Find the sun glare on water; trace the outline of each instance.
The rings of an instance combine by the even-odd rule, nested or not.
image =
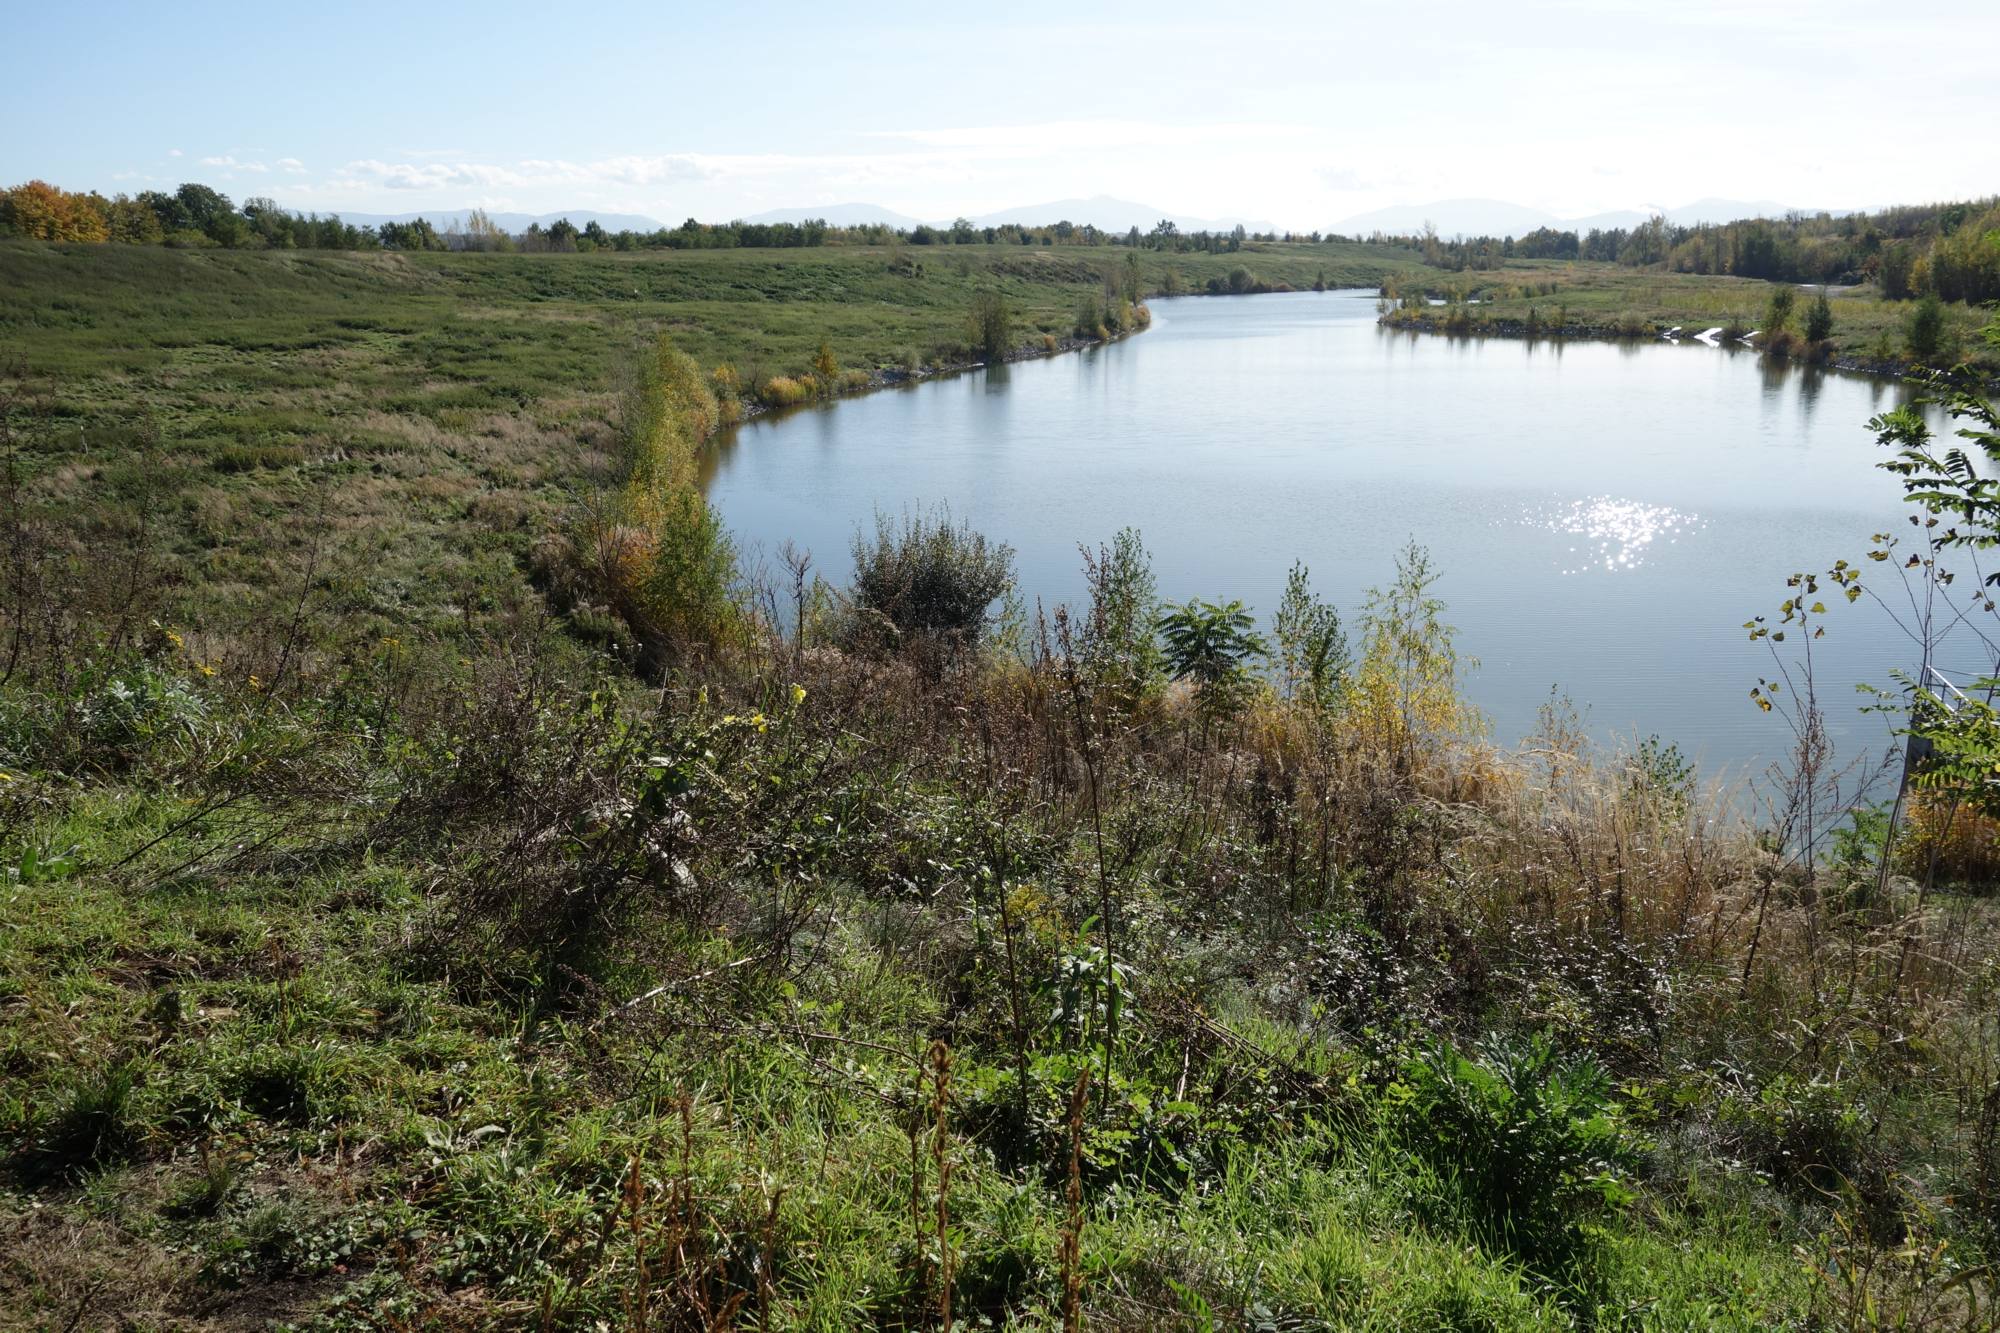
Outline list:
[[[1673,544],[1681,534],[1696,530],[1703,524],[1699,516],[1666,506],[1607,496],[1597,496],[1527,510],[1524,521],[1533,526],[1580,539],[1567,550],[1575,563],[1562,571],[1567,574],[1601,570],[1615,572],[1639,567],[1657,543]]]

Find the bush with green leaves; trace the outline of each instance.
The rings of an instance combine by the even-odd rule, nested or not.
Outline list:
[[[1171,605],[1154,622],[1163,642],[1168,669],[1174,679],[1191,682],[1197,690],[1197,703],[1205,719],[1230,715],[1242,705],[1254,683],[1247,665],[1252,658],[1266,653],[1265,640],[1253,630],[1254,619],[1240,599],[1221,604],[1194,597],[1185,602]]]
[[[1565,1277],[1585,1255],[1593,1222],[1630,1201],[1625,1181],[1639,1150],[1615,1101],[1610,1074],[1590,1056],[1561,1054],[1546,1033],[1526,1039],[1491,1039],[1470,1057],[1442,1042],[1409,1059],[1391,1095],[1407,1145],[1437,1172],[1446,1200],[1485,1243],[1512,1252],[1546,1276]]]
[[[1796,305],[1796,291],[1790,284],[1780,284],[1773,288],[1767,304],[1765,327],[1766,336],[1773,339],[1789,330]]]
[[[1090,602],[1077,649],[1081,667],[1090,680],[1094,694],[1128,710],[1157,689],[1163,677],[1163,660],[1153,627],[1160,601],[1149,555],[1136,528],[1122,529],[1110,544],[1082,552]]]
[[[1912,310],[1905,324],[1904,339],[1906,350],[1911,357],[1919,362],[1930,363],[1939,358],[1945,349],[1945,315],[1943,305],[1935,292],[1924,294]]]
[[[1720,1102],[1718,1119],[1724,1140],[1754,1169],[1785,1185],[1818,1195],[1869,1182],[1868,1142],[1871,1116],[1853,1090],[1837,1081],[1778,1074],[1753,1094],[1724,1097]]]
[[[998,291],[981,291],[975,298],[970,320],[969,341],[976,352],[989,362],[1003,359],[1012,349],[1012,314],[1006,299]]]
[[[1012,546],[993,542],[941,509],[933,513],[907,513],[899,524],[878,513],[873,540],[857,534],[852,547],[855,569],[852,590],[853,604],[875,627],[891,627],[899,643],[926,642],[969,648],[977,645],[987,625],[991,606],[1011,589],[1014,583]]]
[[[1283,697],[1307,705],[1314,713],[1324,713],[1337,703],[1351,665],[1349,649],[1337,610],[1311,590],[1308,568],[1300,561],[1293,566],[1272,626],[1275,646],[1268,655]]]

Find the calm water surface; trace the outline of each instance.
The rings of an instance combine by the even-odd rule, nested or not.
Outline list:
[[[1152,331],[1115,346],[938,381],[747,424],[715,449],[708,495],[753,560],[788,538],[814,553],[822,573],[845,580],[852,536],[876,514],[938,503],[1016,549],[1023,592],[1051,603],[1082,595],[1077,543],[1106,541],[1123,525],[1141,528],[1166,597],[1239,598],[1268,614],[1295,558],[1353,625],[1368,590],[1392,579],[1394,552],[1412,538],[1430,548],[1462,650],[1480,659],[1467,687],[1504,742],[1528,735],[1553,685],[1570,694],[1600,738],[1662,735],[1701,760],[1705,774],[1741,773],[1785,749],[1782,725],[1751,707],[1748,690],[1773,664],[1740,626],[1783,601],[1788,572],[1862,559],[1870,534],[1903,522],[1898,490],[1865,423],[1905,391],[1887,380],[1766,366],[1751,355],[1688,345],[1535,344],[1380,331],[1371,294],[1343,292],[1156,301]],[[1875,752],[1890,742],[1886,721],[1860,711],[1855,682],[1886,684],[1909,655],[1880,609],[1829,602],[1836,610],[1817,649],[1818,676],[1842,750]],[[1951,665],[1975,675],[1982,666],[1969,640]]]

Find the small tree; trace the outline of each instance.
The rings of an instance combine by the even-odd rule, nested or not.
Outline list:
[[[813,361],[813,374],[819,393],[823,396],[832,395],[837,384],[840,366],[828,340],[821,340]]]
[[[1084,572],[1090,593],[1090,607],[1080,644],[1082,664],[1097,691],[1129,709],[1156,688],[1162,675],[1162,658],[1153,630],[1158,608],[1157,586],[1148,555],[1137,528],[1121,529],[1109,546],[1101,546],[1094,552],[1083,548]]]
[[[1011,313],[1003,296],[997,292],[983,291],[975,297],[971,320],[971,343],[990,362],[1003,358],[1011,348]]]
[[[1934,559],[1954,549],[1978,552],[2000,546],[2000,442],[2000,406],[1976,377],[1933,375],[1930,402],[1942,407],[1956,426],[1954,434],[1964,444],[1940,444],[1919,402],[1883,414],[1870,421],[1879,443],[1896,451],[1894,457],[1880,466],[1901,478],[1906,499],[1928,515],[1925,530]],[[1991,702],[2000,688],[2000,664],[1991,676],[1975,680],[1963,692],[1940,690],[1929,676],[1908,680],[1912,697],[1909,732],[1928,744],[1931,754],[1915,782],[1970,802],[1992,818],[2000,819],[2000,713]],[[2000,575],[1989,574],[1975,591],[1972,607],[1992,614]],[[2000,319],[1983,332],[1992,345],[2000,349]],[[1949,571],[1931,576],[1947,586],[1954,579]]]
[[[1833,314],[1830,302],[1823,288],[1807,311],[1805,335],[1809,342],[1820,343],[1830,338],[1833,330]]]
[[[1154,623],[1164,642],[1168,669],[1175,679],[1192,681],[1197,691],[1197,704],[1206,726],[1207,721],[1234,713],[1244,701],[1253,682],[1246,665],[1249,659],[1267,652],[1264,640],[1253,631],[1254,619],[1240,600],[1219,604],[1196,598],[1170,607]]]
[[[1307,566],[1295,562],[1273,623],[1276,646],[1269,658],[1284,696],[1321,713],[1335,706],[1350,665],[1347,642],[1336,610],[1311,591]]]
[[[1788,331],[1795,311],[1796,293],[1790,284],[1781,284],[1772,291],[1767,306],[1765,329],[1767,340],[1777,340]]]
[[[1928,292],[1920,299],[1906,322],[1904,340],[1909,355],[1918,361],[1929,362],[1937,358],[1943,349],[1945,325],[1943,304],[1934,292]]]

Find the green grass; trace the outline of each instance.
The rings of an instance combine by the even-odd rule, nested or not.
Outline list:
[[[619,256],[300,256],[0,245],[0,342],[28,357],[41,412],[13,419],[22,490],[1,494],[2,627],[0,806],[0,1328],[453,1328],[930,1327],[948,1289],[958,1327],[1059,1328],[1068,1275],[1091,1328],[1397,1329],[1990,1328],[1995,1225],[1992,1000],[2000,922],[1980,884],[1876,883],[1865,851],[1816,872],[1611,755],[1512,761],[1455,736],[1460,710],[1442,662],[1441,628],[1388,613],[1357,645],[1358,674],[1311,703],[1252,688],[1220,719],[1157,675],[1149,605],[1078,624],[1148,636],[1055,655],[882,653],[818,590],[809,644],[732,615],[731,632],[645,676],[601,646],[615,630],[545,540],[633,474],[627,391],[662,331],[697,358],[659,403],[707,412],[700,367],[803,375],[823,338],[849,369],[959,358],[974,293],[1003,286],[1023,334],[1066,332],[1110,252],[760,252]],[[1366,280],[1367,247],[1278,247],[1216,257],[1144,257],[1146,287],[1246,272],[1269,285]],[[682,470],[680,420],[658,431],[659,472]],[[1074,1159],[1078,1264],[1064,1272]]]
[[[18,1242],[0,1268],[0,1300],[21,1328],[65,1319],[76,1309],[217,1327],[266,1318],[370,1328],[399,1317],[424,1328],[532,1321],[546,1293],[560,1327],[622,1317],[635,1275],[626,1234],[603,1238],[637,1159],[657,1209],[683,1183],[709,1226],[754,1246],[776,1191],[781,1329],[897,1323],[924,1299],[909,1214],[908,1063],[867,1046],[575,1024],[467,996],[465,978],[415,974],[397,941],[426,921],[425,897],[406,871],[388,868],[230,878],[226,899],[204,882],[136,888],[97,874],[4,895],[0,964],[17,989],[0,1062],[10,1094],[0,1126],[21,1125],[44,1205],[7,1220]],[[1575,1305],[1508,1254],[1439,1228],[1430,1179],[1366,1098],[1360,1116],[1239,1143],[1219,1141],[1199,1189],[1111,1192],[1090,1206],[1083,1250],[1087,1300],[1098,1327],[1267,1318],[1281,1327],[1531,1329],[1566,1324]],[[1754,1327],[1804,1302],[1803,1276],[1752,1191],[1609,1235],[1591,1305],[1650,1327]],[[1036,1172],[1006,1168],[974,1135],[957,1140],[949,1204],[961,1315],[1008,1310],[1020,1326],[1044,1326],[1054,1315],[1061,1194]],[[876,908],[856,898],[814,962],[763,1015],[738,1009],[731,1022],[839,1030],[847,1041],[908,1050],[908,1033],[935,1028],[954,1004],[948,979],[894,960],[909,947],[867,925]],[[93,865],[114,861],[158,831],[108,792],[66,827]],[[957,1078],[967,1100],[1006,1065],[966,1054]],[[677,1107],[691,1097],[687,1157]]]
[[[1761,329],[1774,285],[1758,279],[1675,273],[1596,262],[1531,261],[1515,263],[1500,271],[1425,275],[1419,285],[1433,295],[1475,298],[1480,303],[1462,310],[1436,307],[1396,312],[1395,320],[1414,326],[1475,334],[1499,326],[1517,336],[1532,318],[1546,335],[1565,325],[1572,336],[1655,336],[1677,326],[1689,337],[1711,327]],[[1829,359],[1858,368],[1898,373],[1911,367],[1902,338],[1915,302],[1884,300],[1873,286],[1836,291],[1831,301],[1835,320]],[[1990,372],[2000,372],[2000,355],[1975,336],[1991,316],[1961,303],[1947,307],[1946,363],[1960,355]],[[1808,297],[1801,294],[1791,331],[1802,331]]]
[[[117,528],[143,502],[192,613],[207,620],[246,594],[278,587],[316,534],[336,534],[356,608],[387,623],[450,619],[472,599],[520,596],[517,567],[539,531],[617,474],[622,399],[640,356],[663,331],[705,367],[732,364],[747,385],[768,375],[804,376],[822,339],[847,369],[962,363],[975,294],[1002,291],[1021,342],[1068,335],[1081,299],[1126,250],[931,247],[583,255],[256,253],[0,242],[0,366],[23,365],[43,415],[19,423],[27,498],[77,535]],[[1169,268],[1191,287],[1241,267],[1270,283],[1308,286],[1322,270],[1339,282],[1370,283],[1413,266],[1408,256],[1379,247],[1270,245],[1222,256],[1142,254],[1145,287],[1165,286]]]

